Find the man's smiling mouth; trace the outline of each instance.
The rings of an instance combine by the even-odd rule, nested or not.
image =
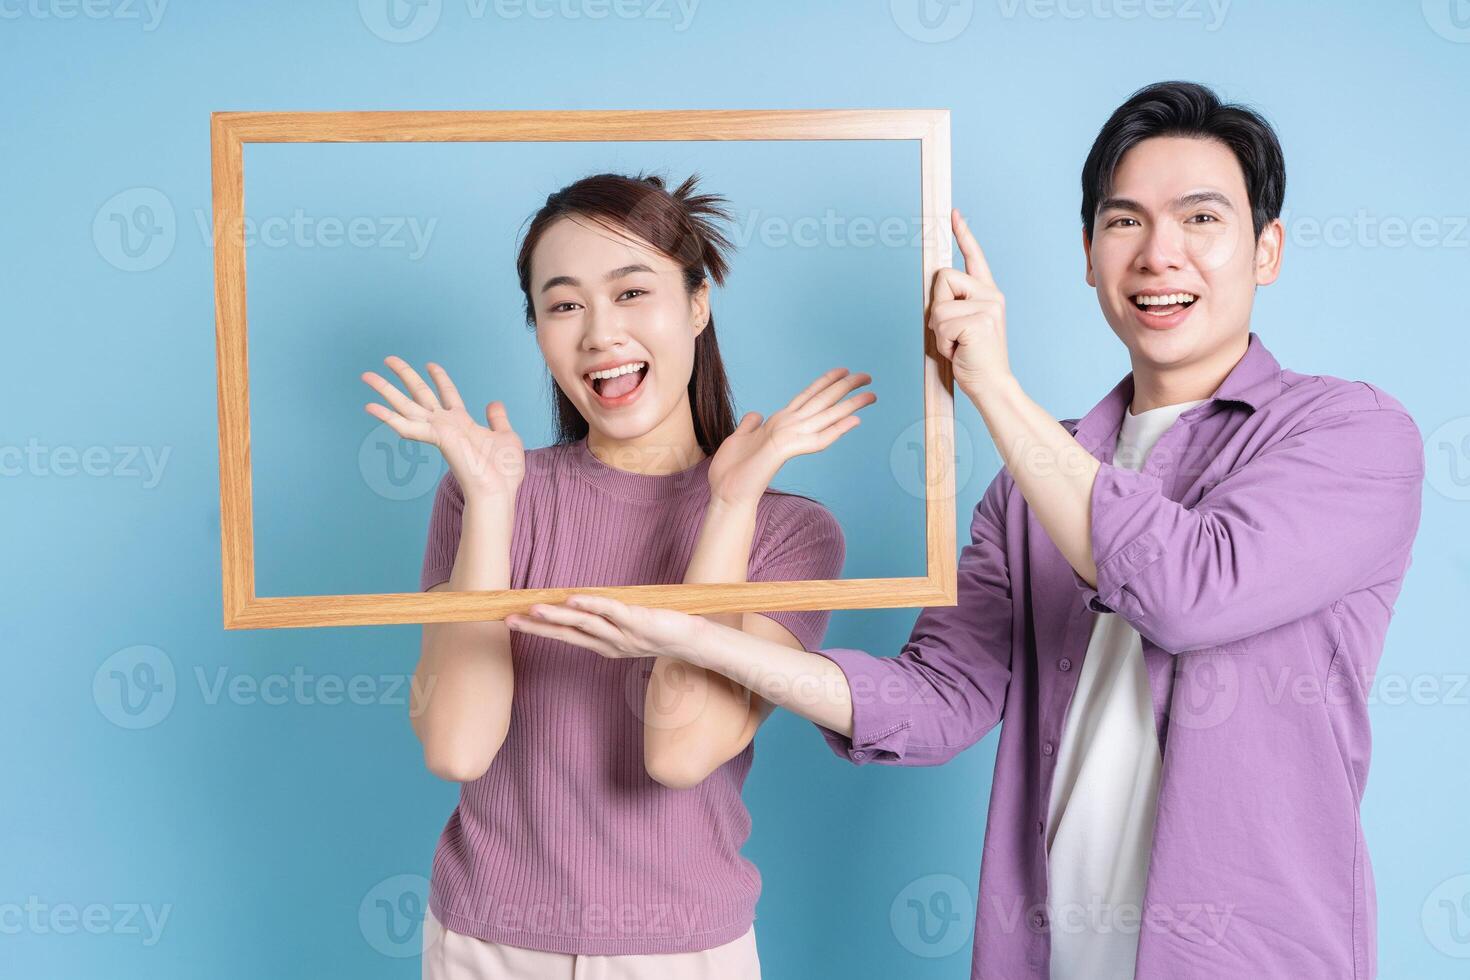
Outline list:
[[[1141,293],[1133,295],[1131,299],[1136,308],[1152,316],[1167,316],[1188,308],[1199,298],[1196,294],[1182,291],[1161,294],[1153,293]]]

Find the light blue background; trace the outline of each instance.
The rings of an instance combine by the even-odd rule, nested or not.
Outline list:
[[[1132,89],[1159,78],[1190,77],[1264,109],[1280,130],[1288,159],[1288,245],[1282,281],[1259,294],[1254,326],[1286,367],[1374,381],[1410,407],[1428,441],[1423,525],[1375,687],[1373,767],[1363,813],[1378,883],[1381,976],[1461,977],[1470,963],[1470,791],[1464,614],[1470,566],[1470,397],[1466,395],[1467,321],[1470,12],[1461,0],[1367,4],[1095,0],[958,2],[921,22],[908,2],[749,3],[629,4],[594,22],[587,0],[535,5],[437,1],[396,30],[375,0],[326,4],[174,2],[161,8],[99,0],[84,11],[61,0],[0,3],[0,205],[4,383],[0,386],[6,683],[0,690],[5,785],[0,801],[0,954],[11,977],[416,977],[415,938],[400,936],[457,790],[426,773],[395,684],[416,661],[418,627],[226,632],[221,628],[212,260],[196,217],[210,213],[208,113],[228,109],[714,108],[945,107],[952,111],[955,202],[969,214],[1009,300],[1013,367],[1033,397],[1060,418],[1083,413],[1129,368],[1083,280],[1077,216],[1079,167],[1100,124]],[[958,900],[973,901],[996,736],[941,769],[855,768],[832,757],[808,722],[780,713],[763,728],[746,796],[756,827],[747,851],[765,876],[757,926],[766,977],[960,978],[967,975],[969,916],[927,943],[906,908],[958,879]],[[311,403],[362,409],[354,375],[393,335],[382,322],[346,348],[311,346],[313,371],[274,362],[262,384],[307,387],[339,368]],[[914,610],[838,612],[825,643],[893,654],[907,637]],[[394,530],[378,550],[300,555],[324,582],[364,556],[399,575],[417,573],[413,535]],[[998,462],[978,415],[964,402],[957,415],[973,467],[960,488],[958,531]],[[883,456],[902,428],[901,409],[874,426],[873,457],[842,457],[840,477],[853,483],[891,472]],[[848,574],[883,563],[911,535],[850,527]],[[424,513],[373,497],[356,500],[363,535]],[[743,193],[781,195],[787,174],[739,172]],[[822,260],[844,269],[903,259],[850,247]],[[151,701],[119,700],[118,676],[163,687]],[[113,217],[168,229],[174,237],[121,237]],[[390,263],[394,257],[340,247],[330,262]],[[17,473],[15,451],[31,444],[48,455]],[[776,396],[752,385],[741,406],[758,408]],[[157,480],[126,446],[163,460]],[[321,679],[352,683],[334,705]],[[169,916],[154,936],[138,910]],[[791,330],[836,330],[836,323],[780,323]],[[890,323],[844,321],[867,337]],[[280,457],[271,474],[293,473],[300,460]],[[782,297],[799,295],[801,281],[778,281]],[[92,461],[81,473],[57,448]]]
[[[548,194],[589,172],[656,170],[675,188],[690,172],[701,175],[699,190],[725,195],[733,220],[721,225],[735,248],[726,282],[712,297],[718,339],[738,411],[772,412],[834,365],[869,372],[878,401],[861,412],[859,427],[822,453],[799,456],[781,469],[776,486],[816,497],[838,517],[856,554],[844,570],[848,577],[919,576],[925,569],[921,438],[911,424],[922,417],[922,276],[919,149],[916,140],[819,142],[250,144],[245,147],[250,380],[258,591],[259,595],[396,593],[417,589],[432,491],[445,466],[441,453],[396,435],[363,411],[364,401],[380,397],[358,379],[364,369],[398,380],[382,362],[386,353],[401,355],[423,372],[426,359],[443,363],[479,421],[488,400],[500,398],[527,446],[545,446],[556,436],[545,359],[523,317],[515,260],[524,226]],[[360,222],[362,247],[325,247],[321,230],[330,217]],[[875,457],[892,478],[860,481],[849,476]],[[300,233],[284,221],[300,214]]]

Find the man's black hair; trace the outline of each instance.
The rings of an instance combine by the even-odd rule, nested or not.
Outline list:
[[[1285,168],[1283,155],[1275,130],[1259,113],[1243,105],[1223,103],[1211,89],[1193,82],[1165,81],[1141,88],[1113,112],[1098,134],[1082,170],[1082,221],[1090,241],[1098,202],[1111,193],[1112,180],[1120,160],[1128,150],[1145,139],[1162,136],[1181,136],[1216,140],[1233,151],[1242,169],[1251,206],[1255,238],[1259,237],[1266,224],[1280,215],[1285,189]]]

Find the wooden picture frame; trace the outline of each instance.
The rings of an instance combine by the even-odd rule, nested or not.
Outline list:
[[[576,593],[607,595],[628,603],[700,613],[954,605],[956,600],[953,380],[949,362],[939,354],[924,320],[935,270],[951,265],[951,191],[949,111],[936,109],[839,109],[835,110],[688,110],[213,112],[211,118],[222,565],[223,621],[225,629],[336,626],[490,620],[528,611],[532,603],[557,603]],[[922,280],[911,328],[924,345],[926,576],[912,577],[474,591],[260,597],[255,592],[247,343],[243,147],[246,142],[409,142],[706,141],[715,140],[918,140],[921,166]]]

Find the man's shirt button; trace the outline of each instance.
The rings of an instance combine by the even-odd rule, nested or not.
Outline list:
[[[1042,748],[1043,755],[1050,756],[1053,754],[1054,748],[1053,743],[1049,741],[1043,743]]]
[[[1046,924],[1046,920],[1044,914],[1039,911],[1033,914],[1032,919],[1032,924],[1038,929],[1044,928]]]
[[[1059,660],[1058,665],[1059,669],[1063,671],[1070,671],[1073,662],[1067,657],[1063,657]]]
[[[867,759],[867,752],[864,750],[856,750],[853,754],[854,761],[861,761]]]

